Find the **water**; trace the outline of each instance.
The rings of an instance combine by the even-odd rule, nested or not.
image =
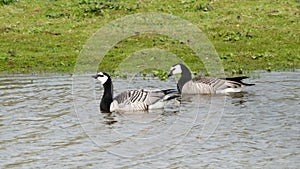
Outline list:
[[[246,88],[244,92],[226,96],[191,96],[182,98],[181,106],[175,101],[168,104],[165,110],[158,110],[147,112],[103,114],[99,111],[99,98],[102,93],[102,86],[87,75],[78,77],[62,76],[30,76],[26,75],[10,76],[1,76],[0,81],[0,102],[1,106],[0,117],[0,168],[143,168],[300,168],[300,117],[299,112],[300,95],[299,70],[295,72],[274,72],[270,73],[258,72],[252,73],[255,77],[246,82],[256,83],[256,85]],[[151,78],[136,78],[128,80],[120,79],[114,80],[115,94],[130,88],[166,88],[175,87],[174,79],[163,81]]]

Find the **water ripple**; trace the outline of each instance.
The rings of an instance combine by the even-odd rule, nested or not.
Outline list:
[[[86,85],[84,90],[72,93],[72,83],[75,77],[54,75],[46,76],[34,76],[24,75],[0,77],[0,102],[1,106],[0,119],[0,168],[143,168],[295,168],[299,167],[300,151],[300,117],[299,113],[300,87],[299,81],[300,71],[295,72],[274,72],[270,73],[258,72],[253,73],[261,78],[251,79],[251,83],[256,83],[256,85],[248,88],[243,92],[222,97],[202,96],[193,96],[182,99],[182,104],[167,111],[160,110],[144,113],[122,114],[123,113],[103,114],[99,113],[99,100],[103,91],[102,87],[88,75],[80,78],[85,79],[78,85]],[[120,79],[114,79],[116,95],[127,88],[137,88],[150,87],[165,88],[176,87],[175,79],[169,79],[163,82],[152,78],[137,78],[128,80]],[[82,102],[83,106],[77,110],[73,109],[76,102]],[[205,128],[208,124],[217,122],[217,128]],[[225,98],[225,104],[221,112],[216,107],[221,106]]]

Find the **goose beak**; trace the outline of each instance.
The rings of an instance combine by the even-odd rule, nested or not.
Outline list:
[[[167,77],[168,77],[168,78],[174,74],[171,72],[170,71]]]
[[[94,75],[90,77],[93,77],[91,78],[97,79],[97,75]]]

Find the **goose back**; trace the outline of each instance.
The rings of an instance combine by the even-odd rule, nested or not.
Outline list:
[[[157,106],[150,106],[160,101],[164,101],[167,94],[171,94],[169,92],[165,92],[168,90],[146,90],[140,89],[142,90],[130,90],[123,92],[116,97],[114,99],[111,105],[110,104],[110,109],[111,111],[124,110],[128,111],[139,110],[147,110],[151,108],[162,108],[161,106],[155,107]]]
[[[182,90],[182,93],[191,94],[204,94],[221,93],[236,92],[240,92],[242,88],[243,87],[247,85],[247,86],[254,85],[252,84],[248,84],[241,82],[242,79],[249,78],[245,76],[241,77],[227,78],[209,78],[201,76],[193,78],[190,82],[189,80],[184,86]]]

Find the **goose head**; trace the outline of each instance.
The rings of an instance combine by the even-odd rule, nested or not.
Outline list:
[[[110,78],[110,77],[107,73],[103,72],[100,72],[95,75],[93,76],[92,77],[98,80],[98,82],[99,80],[102,85],[104,85]]]
[[[191,73],[190,70],[183,64],[179,63],[174,65],[170,68],[170,70],[168,76],[169,77],[175,74],[180,74],[181,76],[179,80],[178,79],[177,88],[180,93],[181,92],[183,87],[186,83],[192,79]]]
[[[170,69],[169,74],[168,72],[168,77],[169,77],[175,74],[181,74],[182,72],[182,68],[181,64],[177,64],[173,65]]]

